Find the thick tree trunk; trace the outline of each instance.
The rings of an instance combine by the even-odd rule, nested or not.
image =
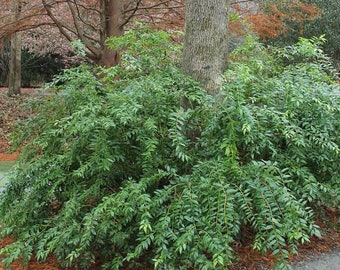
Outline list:
[[[124,31],[123,26],[123,7],[124,1],[120,0],[102,0],[101,3],[102,17],[101,22],[102,20],[102,27],[103,31],[101,35],[100,41],[102,45],[102,50],[99,58],[97,62],[100,66],[110,67],[118,64],[120,60],[120,56],[119,52],[109,49],[105,44],[106,39],[109,37],[115,37],[123,35]]]
[[[221,76],[227,67],[228,45],[227,35],[228,27],[228,12],[229,0],[186,0],[185,33],[183,57],[183,71],[197,80],[208,90],[210,94],[215,95],[219,92],[217,87],[221,80]]]

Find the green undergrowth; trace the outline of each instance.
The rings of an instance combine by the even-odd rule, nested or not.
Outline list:
[[[180,48],[170,42],[167,33],[145,30],[129,31],[124,37],[107,41],[110,47],[125,48],[120,65],[106,70],[84,65],[64,71],[49,88],[55,88],[55,94],[38,106],[39,113],[13,135],[13,142],[16,147],[26,143],[0,202],[1,236],[12,235],[16,241],[0,251],[7,265],[19,256],[27,263],[33,253],[41,262],[53,253],[63,266],[77,265],[81,269],[91,268],[92,262],[99,261],[104,269],[116,269],[152,265],[157,269],[225,269],[236,259],[233,250],[234,243],[245,239],[242,228],[251,227],[255,236],[252,247],[263,252],[271,251],[278,259],[277,268],[286,269],[283,261],[288,255],[288,251],[295,252],[299,243],[308,242],[311,235],[320,236],[319,227],[314,223],[315,211],[320,205],[339,207],[339,183],[339,86],[333,83],[331,68],[314,40],[301,40],[298,44],[285,49],[265,49],[257,41],[250,38],[244,46],[233,53],[229,69],[225,74],[220,96],[211,97],[196,82],[181,73],[174,59],[180,52]]]

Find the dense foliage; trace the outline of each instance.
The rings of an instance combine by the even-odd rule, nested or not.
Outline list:
[[[332,83],[330,69],[316,44],[318,40],[301,40],[298,44],[285,49],[272,49],[270,54],[255,40],[249,38],[244,47],[235,51],[219,97],[212,98],[194,81],[183,75],[174,62],[180,50],[170,42],[167,33],[141,30],[136,32],[129,31],[124,37],[110,40],[108,44],[115,48],[125,48],[120,66],[105,69],[83,66],[67,70],[54,81],[56,92],[39,106],[39,112],[14,138],[15,145],[27,144],[0,200],[1,236],[12,235],[17,241],[1,250],[8,263],[20,255],[26,262],[34,252],[39,261],[53,253],[65,266],[77,264],[82,269],[89,268],[94,261],[99,261],[103,268],[114,269],[150,264],[159,269],[223,269],[234,260],[233,243],[243,240],[242,228],[249,227],[254,231],[254,247],[264,252],[270,250],[280,259],[287,257],[287,247],[294,252],[298,243],[309,241],[309,236],[321,234],[314,222],[315,208],[319,205],[338,207],[340,198],[339,143],[339,86]]]
[[[28,51],[23,51],[22,54],[22,86],[27,87],[41,86],[46,82],[51,81],[54,75],[59,73],[65,65],[62,62],[61,56],[52,54],[41,56],[37,56],[27,52]]]

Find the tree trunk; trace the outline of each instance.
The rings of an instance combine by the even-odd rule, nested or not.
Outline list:
[[[218,85],[221,81],[221,76],[227,67],[228,45],[227,35],[228,27],[228,12],[229,0],[186,0],[185,33],[182,70],[187,74],[198,80],[212,95],[218,94]]]
[[[9,70],[8,91],[8,96],[13,96],[22,94],[21,93],[21,51],[22,45],[21,34],[22,33],[18,32],[13,34],[11,38],[10,51]],[[15,15],[16,19],[18,19],[21,12],[22,5],[21,1],[18,1],[15,10]]]
[[[8,94],[8,96],[13,96],[22,94],[21,93],[21,34],[19,33],[15,33],[12,38],[11,41],[10,55],[9,72]]]
[[[120,60],[120,56],[119,52],[109,49],[105,44],[106,39],[109,37],[117,37],[123,35],[124,31],[123,26],[123,7],[124,1],[120,0],[102,0],[101,3],[102,16],[101,20],[102,26],[102,31],[100,39],[100,43],[102,44],[102,49],[99,60],[96,62],[100,65],[106,67],[110,67],[118,64]]]

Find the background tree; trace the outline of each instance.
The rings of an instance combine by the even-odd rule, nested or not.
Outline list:
[[[152,1],[134,0],[113,1],[107,0],[93,1],[95,0],[78,1],[34,0],[29,2],[23,11],[20,20],[16,20],[9,16],[8,10],[11,2],[7,0],[2,3],[4,12],[2,12],[1,21],[0,36],[4,36],[14,32],[22,31],[47,25],[56,27],[63,36],[70,42],[78,39],[84,44],[87,55],[93,62],[100,65],[111,66],[117,64],[119,58],[117,54],[107,49],[105,42],[108,37],[122,35],[124,28],[130,23],[133,18],[138,17],[138,19],[154,23],[158,23],[162,20],[169,20],[173,14],[177,14],[177,10],[183,8],[181,1],[172,0],[164,1],[156,0]]]
[[[10,35],[15,32],[22,32],[23,46],[31,53],[40,55],[52,53],[54,56],[56,51],[62,56],[63,62],[67,65],[69,60],[74,60],[70,43],[74,40],[79,40],[84,44],[86,55],[93,62],[101,65],[110,66],[116,64],[119,59],[119,53],[108,50],[105,44],[105,39],[111,35],[120,35],[124,27],[129,28],[133,27],[132,19],[148,23],[163,29],[183,29],[184,21],[184,15],[183,0],[170,0],[166,1],[154,0],[148,0],[116,1],[95,1],[91,0],[83,1],[40,1],[36,0],[30,1],[23,7],[19,20],[13,19],[12,1],[6,0],[1,2],[0,19],[0,36]],[[235,1],[232,6],[238,14],[248,14],[255,31],[261,35],[267,37],[269,28],[276,36],[284,27],[283,20],[278,20],[276,14],[269,16],[265,14],[273,12],[268,3],[272,3],[272,9],[280,2],[272,0],[270,1]],[[242,33],[244,26],[240,21],[232,20],[229,27],[230,31],[236,33],[236,41]],[[274,24],[267,24],[274,21],[276,27],[270,27]],[[258,13],[259,9],[268,13]]]
[[[131,22],[133,18],[138,18],[138,20],[154,24],[164,23],[163,28],[167,25],[171,25],[175,28],[180,26],[173,22],[173,16],[180,16],[183,6],[182,1],[173,0],[163,1],[157,0],[151,1],[147,0],[117,1],[104,0],[98,1],[91,0],[83,1],[60,1],[32,0],[21,7],[20,18],[14,17],[13,2],[9,0],[5,0],[1,2],[0,19],[0,37],[15,36],[15,33],[20,33],[24,32],[23,37],[28,30],[30,33],[43,30],[48,38],[48,42],[41,43],[34,41],[30,38],[24,40],[24,47],[28,47],[31,52],[37,52],[41,56],[41,52],[50,53],[56,49],[45,44],[53,44],[57,47],[64,47],[64,51],[63,56],[69,55],[72,50],[70,44],[73,40],[78,40],[83,43],[87,58],[99,65],[109,67],[115,65],[119,62],[119,53],[108,49],[105,43],[106,39],[111,36],[121,36],[126,26],[131,27]],[[19,74],[12,73],[14,77],[20,77]],[[58,34],[51,34],[56,32],[53,28],[58,30]],[[67,56],[66,60],[71,60]],[[19,82],[16,78],[15,82]]]
[[[10,47],[9,72],[8,89],[8,95],[11,96],[20,95],[21,91],[20,92],[21,86],[21,34],[19,33],[14,33],[12,37],[11,36]]]
[[[11,35],[10,45],[10,49],[9,70],[8,95],[11,96],[20,95],[21,83],[21,45],[22,47],[21,32],[16,32]],[[17,1],[13,2],[14,10],[14,20],[19,20],[23,4],[24,3],[20,0]]]

